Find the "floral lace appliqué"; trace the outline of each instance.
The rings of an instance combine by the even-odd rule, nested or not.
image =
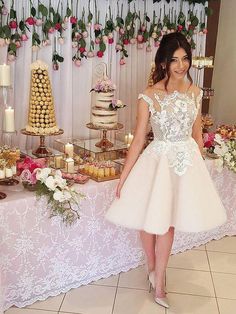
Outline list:
[[[154,97],[160,107],[160,112],[155,108],[153,99],[140,93],[139,98],[143,98],[148,103],[150,114],[150,119],[154,135],[154,141],[148,146],[144,152],[144,154],[152,153],[156,155],[164,154],[168,157],[169,167],[173,168],[175,173],[180,176],[184,174],[188,167],[192,165],[193,156],[198,147],[192,136],[192,128],[198,112],[202,95],[201,92],[197,98],[193,94],[189,95],[185,93],[180,93],[176,91],[171,94],[166,94],[162,95],[154,94]]]

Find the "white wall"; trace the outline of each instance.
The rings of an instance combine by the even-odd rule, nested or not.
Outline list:
[[[221,5],[219,23],[214,70],[212,86],[215,90],[215,95],[212,99],[210,105],[210,111],[217,123],[236,124],[236,32],[235,34],[236,26],[236,18],[235,14],[236,10],[236,0],[221,0]]]

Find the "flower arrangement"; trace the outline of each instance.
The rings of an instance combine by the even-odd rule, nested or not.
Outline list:
[[[110,79],[101,79],[97,80],[97,81],[95,85],[91,90],[91,91],[100,92],[110,92],[115,90],[116,88],[116,87],[112,82]]]
[[[216,164],[218,168],[219,171],[221,171],[223,167],[224,166],[236,173],[236,140],[234,139],[229,140],[225,140],[218,134],[216,134],[215,139],[215,140],[218,145],[215,146],[214,153],[218,155],[220,159],[216,160]]]
[[[194,35],[197,34],[206,35],[207,31],[206,26],[206,16],[211,15],[213,11],[205,4],[206,0],[188,0],[189,6],[188,14],[185,15],[182,10],[183,1],[180,2],[180,14],[173,4],[167,13],[164,8],[164,15],[161,11],[156,15],[154,10],[152,22],[147,14],[146,1],[144,1],[144,11],[141,13],[136,11],[134,0],[128,0],[128,11],[123,15],[123,4],[117,3],[117,16],[114,18],[110,5],[103,21],[100,18],[100,11],[97,7],[97,1],[94,1],[94,6],[88,0],[88,9],[85,17],[85,9],[79,11],[78,6],[78,0],[66,1],[66,7],[63,1],[58,1],[57,5],[53,5],[51,0],[46,4],[42,4],[40,0],[36,6],[35,1],[30,0],[30,10],[24,10],[22,7],[22,14],[16,11],[15,1],[11,0],[9,6],[5,5],[4,1],[0,0],[0,16],[1,20],[0,33],[0,46],[8,45],[8,61],[15,61],[20,47],[24,46],[24,42],[31,38],[32,42],[32,51],[36,52],[41,48],[50,45],[53,36],[60,44],[64,44],[64,39],[63,34],[69,23],[71,23],[72,33],[72,46],[77,49],[73,54],[72,60],[78,68],[82,64],[82,60],[96,56],[101,59],[108,47],[113,45],[120,58],[120,65],[124,65],[128,56],[128,45],[132,45],[137,44],[137,49],[142,49],[146,47],[146,51],[151,52],[153,44],[157,48],[161,39],[164,34],[175,31],[183,33],[189,41],[192,47],[195,48]],[[59,62],[64,62],[64,58],[55,50],[53,53],[52,60],[53,70],[59,69]],[[202,3],[200,10],[201,15],[200,19],[196,16],[197,11],[191,7],[196,3]],[[160,0],[154,0],[153,3],[160,2]],[[165,1],[170,4],[170,0]]]
[[[215,133],[211,132],[213,133],[204,133],[203,136],[204,147],[207,149],[208,155],[209,156],[213,156],[217,158],[215,162],[217,167],[218,171],[221,171],[224,165],[225,166],[236,173],[236,140],[234,139],[229,139],[222,137],[222,135]]]
[[[61,170],[56,170],[49,168],[35,168],[32,172],[28,169],[24,169],[21,174],[21,178],[22,182],[27,182],[35,187],[36,194],[38,198],[46,197],[48,209],[50,210],[50,218],[56,216],[60,216],[63,222],[67,225],[73,224],[76,220],[80,218],[79,209],[79,198],[85,197],[84,195],[75,191],[74,188],[69,186],[66,180],[62,176]]]
[[[126,106],[121,100],[113,99],[111,104],[109,105],[109,109],[112,110],[117,110],[121,108],[124,108]]]

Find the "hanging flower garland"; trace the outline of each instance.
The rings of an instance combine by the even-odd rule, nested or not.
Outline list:
[[[134,2],[134,10],[131,10],[130,5],[132,1],[129,0],[128,10],[125,17],[123,14],[123,4],[117,3],[117,15],[115,19],[112,14],[110,5],[103,24],[100,21],[100,12],[97,7],[97,0],[95,0],[95,14],[93,15],[90,8],[90,0],[88,3],[88,15],[85,17],[85,8],[83,7],[79,18],[78,0],[77,0],[74,12],[73,0],[71,0],[70,6],[68,0],[65,9],[63,7],[63,2],[59,0],[56,8],[52,7],[50,0],[48,7],[39,1],[37,7],[34,6],[32,0],[30,0],[30,12],[29,16],[25,17],[24,7],[22,13],[22,17],[18,25],[17,13],[15,9],[14,0],[11,0],[10,10],[9,14],[3,0],[0,0],[0,47],[8,44],[8,61],[14,61],[17,55],[17,51],[31,36],[32,42],[32,49],[35,53],[41,48],[51,44],[52,35],[54,38],[54,49],[52,58],[53,70],[59,70],[59,63],[64,61],[58,50],[58,42],[61,46],[65,41],[64,32],[67,27],[67,23],[71,23],[72,31],[71,40],[72,38],[73,55],[72,60],[76,66],[80,66],[83,59],[91,58],[95,56],[102,58],[106,50],[109,45],[113,46],[120,55],[120,65],[126,64],[125,58],[128,57],[128,45],[137,45],[138,49],[146,48],[147,53],[151,51],[153,46],[158,47],[162,36],[171,32],[180,32],[184,34],[194,50],[196,46],[193,37],[196,34],[204,35],[208,33],[205,22],[206,16],[212,13],[210,8],[204,7],[200,14],[200,19],[198,18],[194,9],[194,3],[200,3],[205,5],[206,1],[199,1],[189,0],[190,7],[187,15],[184,14],[182,8],[184,0],[180,2],[180,10],[178,15],[173,7],[169,9],[169,12],[165,12],[165,4],[163,15],[161,8],[157,15],[154,9],[152,19],[147,15],[146,4],[146,0],[144,0],[144,11],[142,16],[140,10],[137,14]],[[117,34],[117,39],[114,43],[114,34],[115,30]]]

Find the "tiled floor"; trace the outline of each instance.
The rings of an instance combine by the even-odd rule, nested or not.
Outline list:
[[[23,309],[12,308],[5,312],[5,314],[56,314],[61,313],[66,314],[79,313],[86,314],[236,314],[236,237],[227,237],[217,241],[213,241],[204,246],[199,247],[189,251],[171,256],[168,267],[166,279],[167,283],[168,297],[171,305],[170,309],[166,310],[153,302],[152,293],[148,293],[148,285],[145,273],[144,268],[140,267],[125,273],[95,282],[89,285],[72,290],[65,294],[36,303]]]

